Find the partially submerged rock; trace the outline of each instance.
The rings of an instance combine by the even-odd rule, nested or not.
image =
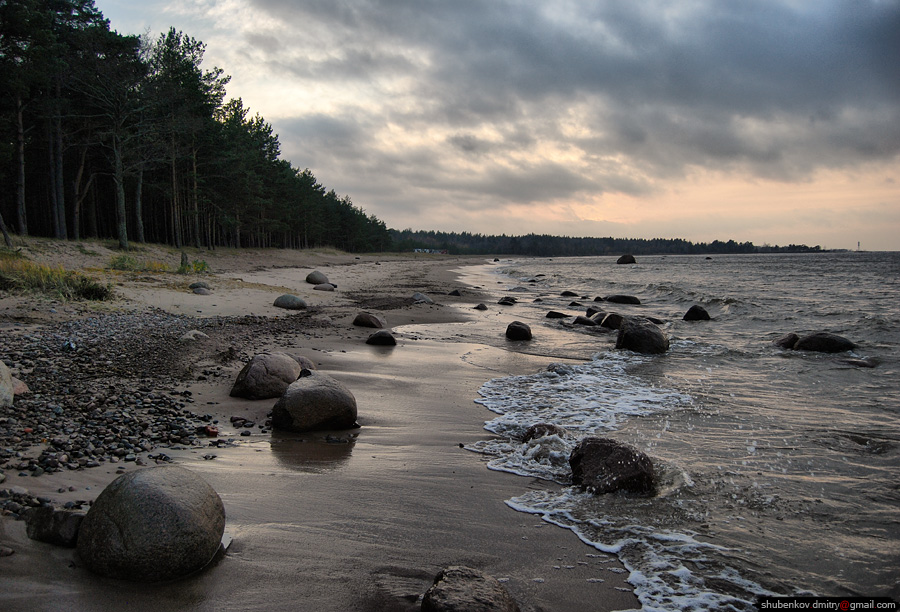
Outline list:
[[[569,461],[572,472],[572,483],[584,490],[598,495],[622,490],[642,494],[652,494],[655,490],[656,483],[652,460],[645,453],[614,440],[596,437],[587,437],[582,440],[571,453]]]
[[[620,295],[611,295],[606,297],[604,301],[615,303],[625,304],[640,305],[641,303],[640,299],[635,296],[627,295]]]
[[[620,326],[615,349],[623,349],[645,354],[658,354],[666,352],[669,347],[669,340],[658,326],[648,321],[641,319],[626,318]]]
[[[182,577],[201,569],[210,562],[219,549],[225,524],[225,511],[221,499],[208,483],[192,472],[177,466],[161,466],[143,469],[120,476],[102,491],[82,521],[77,540],[78,553],[85,565],[94,572],[109,577],[144,582],[158,582]]]
[[[844,337],[834,334],[826,332],[819,332],[798,338],[792,349],[799,350],[831,353],[835,353],[849,351],[856,347],[855,343]]]
[[[508,326],[505,334],[508,339],[516,341],[521,341],[530,340],[533,338],[530,326],[520,321],[513,321]]]
[[[688,321],[704,321],[711,320],[711,317],[706,309],[699,305],[692,305],[688,310],[683,317],[683,320]]]
[[[300,363],[296,357],[282,352],[273,352],[254,356],[239,373],[230,392],[230,397],[239,397],[252,400],[275,398],[280,397],[292,382],[296,381],[304,367],[310,369],[311,362],[304,359],[304,363]]]
[[[422,612],[519,612],[519,606],[502,584],[494,578],[478,570],[463,566],[451,566],[438,573],[433,584],[424,595],[421,607]]]
[[[523,436],[523,442],[528,442],[531,440],[553,435],[554,436],[565,437],[569,435],[568,431],[564,427],[549,423],[538,423],[530,426],[525,432]]]
[[[348,429],[356,426],[357,410],[356,399],[347,387],[326,374],[317,371],[303,370],[300,378],[290,385],[272,409],[272,426],[278,429],[300,432],[335,429]]]
[[[630,254],[626,254],[621,256],[617,260],[616,264],[635,264],[636,260],[634,256]]]

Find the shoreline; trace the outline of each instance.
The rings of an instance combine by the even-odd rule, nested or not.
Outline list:
[[[188,447],[163,450],[181,465],[198,472],[221,494],[227,513],[226,532],[234,538],[228,552],[214,567],[172,584],[129,585],[128,609],[295,609],[297,604],[320,610],[417,610],[419,599],[442,567],[466,563],[502,579],[523,610],[617,609],[640,607],[622,574],[600,570],[621,564],[582,543],[574,534],[508,508],[504,501],[529,489],[528,479],[485,469],[485,458],[460,447],[491,435],[481,427],[490,413],[475,402],[479,386],[492,377],[536,372],[557,358],[511,351],[505,345],[499,314],[474,315],[473,304],[490,301],[494,287],[472,288],[463,283],[462,267],[484,263],[486,259],[263,252],[244,252],[240,260],[210,257],[212,296],[197,296],[185,290],[188,279],[110,274],[129,301],[119,306],[126,311],[160,310],[207,322],[243,314],[258,317],[257,336],[229,332],[228,324],[199,347],[192,347],[192,377],[176,387],[191,394],[190,411],[211,413],[222,426],[219,439],[236,439],[233,448]],[[231,415],[263,418],[275,400],[251,401],[228,397],[230,387],[246,356],[287,347],[311,358],[319,368],[347,385],[358,399],[360,428],[351,443],[329,445],[322,434],[255,433],[244,438],[226,425]],[[75,552],[26,539],[23,522],[1,518],[0,543],[16,553],[0,559],[0,601],[7,610],[102,610],[121,605],[121,582],[95,577],[80,566]],[[56,502],[92,499],[120,472],[139,468],[121,463],[24,479],[8,469],[3,487],[23,486]],[[7,297],[0,299],[0,320],[4,329],[35,329],[85,315],[81,306]],[[370,347],[363,342],[372,330],[352,327],[351,320],[360,309],[381,313],[399,340],[396,348]],[[295,315],[269,314],[271,300],[287,287],[311,302],[303,327],[287,325]],[[335,292],[314,292],[302,279],[312,268],[323,270],[338,287]],[[231,346],[237,358],[229,364],[218,363],[211,357]],[[417,290],[432,296],[436,305],[413,304],[410,297]],[[262,329],[280,326],[281,331],[266,336]],[[496,344],[470,340],[496,337]],[[462,297],[445,295],[460,288]]]

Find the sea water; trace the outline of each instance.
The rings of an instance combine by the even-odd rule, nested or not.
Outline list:
[[[499,378],[484,383],[477,401],[497,415],[484,426],[493,436],[468,448],[490,455],[489,468],[546,480],[546,490],[530,490],[507,501],[509,506],[575,532],[588,545],[619,556],[644,610],[751,610],[760,595],[900,596],[900,253],[850,253],[640,257],[635,265],[618,265],[609,257],[505,260],[494,264],[498,292],[517,296],[514,315],[532,326],[536,338],[550,337],[572,354],[593,346],[596,354],[583,362],[552,363],[531,375]],[[654,459],[661,486],[655,497],[614,494],[595,496],[571,487],[568,455],[579,439],[589,435],[612,437],[644,451]],[[587,305],[622,314],[656,317],[671,343],[667,353],[649,356],[615,349],[615,332],[571,324],[572,319],[545,319],[548,309],[583,315]],[[828,330],[858,344],[852,352],[825,354],[780,349],[773,342],[788,332],[802,334]],[[560,425],[572,434],[520,442],[525,429],[538,421]],[[686,323],[681,317],[695,303],[706,308],[713,320]],[[621,305],[593,299],[614,294],[636,295],[641,305]]]

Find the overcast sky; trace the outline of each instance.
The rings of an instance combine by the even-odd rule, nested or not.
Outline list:
[[[280,137],[283,156],[391,227],[516,234],[535,232],[578,236],[667,237],[703,241],[734,239],[762,244],[803,243],[831,248],[900,249],[900,0],[669,0],[530,0],[96,0],[96,4],[118,32],[160,34],[171,26],[207,44],[205,68],[217,66],[233,77],[228,91],[273,125]]]

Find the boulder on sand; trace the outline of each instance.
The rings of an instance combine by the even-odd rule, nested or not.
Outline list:
[[[230,397],[239,397],[252,400],[266,399],[280,397],[291,383],[297,379],[304,368],[314,369],[308,359],[295,357],[283,352],[273,352],[254,356],[239,373],[230,392]]]
[[[572,482],[584,490],[598,495],[622,490],[643,494],[653,494],[656,482],[652,461],[645,453],[614,440],[596,437],[587,437],[582,440],[571,453],[569,461],[572,472]]]
[[[643,319],[626,318],[620,326],[615,349],[623,349],[645,354],[658,354],[666,352],[669,347],[669,340],[658,326]]]
[[[355,397],[343,384],[323,373],[311,370],[302,370],[300,378],[290,385],[272,409],[272,426],[278,429],[299,432],[321,430],[356,428],[357,408]]]
[[[182,577],[201,569],[211,561],[219,549],[225,524],[225,511],[220,497],[212,487],[196,474],[178,466],[161,466],[143,469],[120,476],[101,492],[82,521],[77,540],[78,554],[88,568],[97,573],[109,577],[144,582],[158,582]]]
[[[313,285],[320,285],[326,283],[330,283],[326,275],[320,271],[316,270],[309,273],[306,278],[306,282]]]
[[[366,340],[366,344],[377,346],[395,346],[397,343],[396,339],[393,334],[386,330],[379,330],[373,334]]]
[[[78,532],[86,513],[82,511],[55,508],[51,506],[42,506],[31,509],[25,516],[27,536],[31,539],[63,547],[74,547],[76,544]]]
[[[367,312],[361,312],[356,315],[352,324],[357,326],[380,329],[386,326],[385,320],[380,316]]]
[[[478,570],[463,566],[450,566],[440,572],[436,577],[433,584],[424,595],[421,606],[422,612],[519,612],[518,605],[502,584],[494,578]]]
[[[273,306],[289,310],[301,310],[307,308],[307,303],[300,297],[290,294],[285,294],[280,296],[274,301]]]
[[[516,341],[530,340],[533,338],[531,328],[526,324],[519,321],[512,321],[507,328],[505,334],[508,339]]]

